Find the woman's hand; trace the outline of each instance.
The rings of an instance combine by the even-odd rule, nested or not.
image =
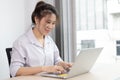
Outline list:
[[[43,68],[43,72],[53,73],[60,74],[65,72],[65,69],[61,66],[56,65],[54,66],[44,66]]]
[[[69,71],[71,66],[72,68],[72,63],[68,63],[63,61],[57,63],[58,66],[62,66],[64,69],[68,71],[68,69]]]

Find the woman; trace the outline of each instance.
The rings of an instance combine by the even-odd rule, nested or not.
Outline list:
[[[32,16],[32,22],[34,25],[34,27],[32,28],[27,32],[19,38],[14,42],[12,51],[11,60],[10,71],[12,76],[29,75],[31,75],[36,74],[41,72],[56,73],[63,73],[72,66],[70,65],[72,64],[67,63],[63,61],[62,60],[59,55],[59,51],[56,45],[48,34],[55,26],[56,23],[58,19],[58,15],[54,7],[51,5],[42,1],[41,1],[39,2],[38,2],[33,12],[31,18]]]

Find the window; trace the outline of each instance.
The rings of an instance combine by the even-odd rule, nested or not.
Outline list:
[[[99,47],[104,47],[104,48],[101,54],[102,54],[101,59],[98,59],[101,61],[105,63],[109,63],[114,62],[116,54],[116,51],[119,53],[119,48],[118,43],[116,49],[116,40],[120,40],[119,33],[120,35],[120,28],[119,30],[120,22],[120,8],[117,6],[120,6],[120,5],[117,0],[56,0],[54,1],[58,3],[56,5],[59,10],[61,20],[60,23],[59,27],[57,27],[56,35],[59,35],[57,34],[60,30],[60,36],[58,44],[59,43],[60,43],[61,53],[65,61],[74,61],[76,54],[77,50],[80,50],[84,48]],[[59,44],[58,45],[59,47]]]
[[[117,40],[116,43],[116,50],[117,56],[120,56],[120,40]]]
[[[81,49],[91,48],[95,48],[95,41],[93,40],[82,40],[81,43]]]
[[[75,7],[76,11],[76,23],[78,32],[80,30],[92,30],[103,29],[107,29],[106,20],[107,22],[107,18],[106,14],[107,16],[106,10],[107,6],[106,5],[106,0],[75,0],[76,7],[75,5],[76,9]]]

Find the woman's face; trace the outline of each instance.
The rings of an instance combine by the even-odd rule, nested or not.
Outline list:
[[[38,29],[39,33],[43,35],[47,35],[55,26],[56,22],[56,15],[54,14],[51,14],[47,15],[40,20],[38,18],[36,21],[36,28]]]

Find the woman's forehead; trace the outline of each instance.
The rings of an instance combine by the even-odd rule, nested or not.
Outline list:
[[[44,20],[56,21],[56,15],[54,14],[48,14],[42,18],[46,19]]]

